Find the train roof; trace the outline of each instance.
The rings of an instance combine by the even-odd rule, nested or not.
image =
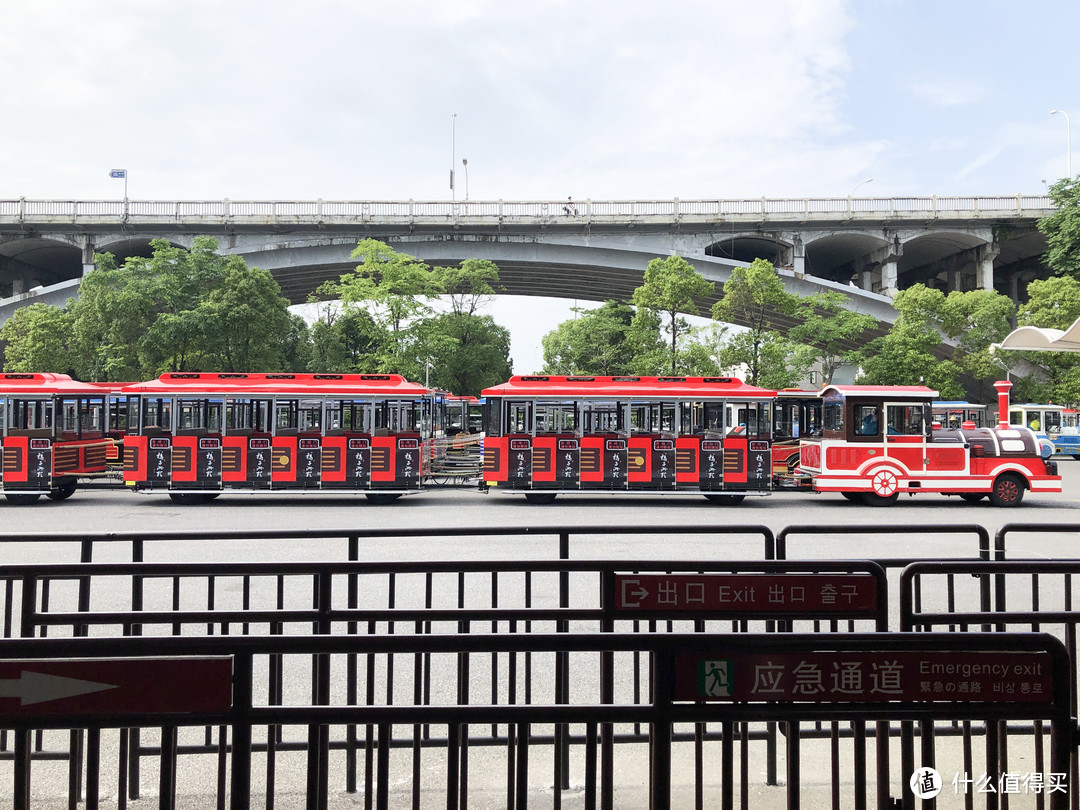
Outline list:
[[[594,398],[639,397],[655,396],[687,398],[718,397],[773,398],[777,391],[749,385],[734,377],[664,377],[523,375],[513,377],[506,382],[483,390],[481,396],[553,397],[581,397],[587,395]]]
[[[196,393],[241,396],[270,395],[380,395],[414,397],[428,395],[431,390],[395,374],[329,374],[189,373],[164,373],[158,379],[124,386],[122,392],[126,394],[189,394]]]
[[[882,398],[894,400],[902,399],[924,401],[932,400],[938,396],[938,391],[924,386],[855,385],[828,385],[820,392],[823,398],[833,395],[845,397]]]
[[[39,395],[62,394],[102,394],[106,392],[97,384],[78,381],[65,374],[55,373],[12,373],[0,373],[0,396],[35,394]]]

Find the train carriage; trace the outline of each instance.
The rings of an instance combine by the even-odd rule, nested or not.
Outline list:
[[[751,386],[731,377],[533,376],[516,376],[505,383],[485,390],[482,491],[522,492],[531,503],[549,503],[560,493],[602,492],[665,493],[698,493],[717,503],[737,504],[747,495],[766,495],[772,490],[771,408],[777,392]]]
[[[135,490],[168,492],[175,501],[188,503],[208,500],[225,491],[256,493],[365,493],[370,500],[382,502],[419,490],[429,467],[436,433],[443,426],[436,393],[393,374],[252,374],[170,373],[152,381],[123,387],[128,407],[124,482]]]
[[[65,499],[75,492],[79,479],[106,473],[107,457],[114,442],[107,434],[108,393],[99,387],[76,381],[64,374],[40,373],[0,373],[0,444],[3,460],[0,485],[7,500],[17,504],[29,504],[37,501],[43,494],[54,500]]]
[[[819,492],[839,492],[849,499],[882,506],[894,503],[901,493],[933,492],[957,496],[972,503],[986,496],[996,506],[1017,506],[1026,492],[1061,492],[1061,481],[1055,463],[1042,458],[1038,436],[1027,426],[1003,424],[990,428],[934,428],[930,405],[937,392],[923,386],[827,386],[822,392],[823,436],[802,440],[800,474],[807,485]],[[999,382],[999,413],[1008,413],[1008,382]]]

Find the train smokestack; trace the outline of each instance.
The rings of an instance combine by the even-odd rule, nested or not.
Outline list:
[[[1012,387],[1011,381],[995,381],[994,386],[998,393],[998,424],[999,428],[1007,428],[1009,424],[1009,413],[1010,399],[1009,392]]]

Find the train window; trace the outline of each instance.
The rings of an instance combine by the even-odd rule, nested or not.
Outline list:
[[[516,433],[532,433],[532,416],[533,404],[529,402],[512,401],[507,403],[507,411],[506,432],[511,434]]]
[[[4,399],[0,399],[0,433],[6,432],[7,420],[7,401]]]
[[[576,432],[578,424],[576,407],[573,402],[567,403],[537,403],[535,409],[535,434],[564,434]]]
[[[9,430],[17,431],[44,430],[50,430],[53,425],[54,406],[52,400],[12,399],[11,404],[11,420]]]
[[[705,402],[703,411],[705,423],[705,429],[709,431],[722,431],[725,425],[724,414],[724,404],[717,402]],[[729,417],[728,422],[732,421]]]
[[[420,415],[419,402],[407,401],[385,401],[378,404],[376,411],[376,431],[382,430],[392,434],[404,432],[415,432],[419,429]]]
[[[222,427],[223,407],[223,399],[180,399],[177,404],[178,414],[177,432],[207,432],[220,433]]]
[[[583,418],[583,434],[624,433],[623,427],[625,404],[616,402],[598,401],[586,403]]]
[[[769,404],[764,402],[754,402],[752,403],[741,403],[732,409],[731,422],[728,426],[728,435],[744,435],[755,438],[769,438],[771,421]]]
[[[486,401],[483,407],[483,419],[485,420],[482,426],[486,435],[496,437],[502,435],[502,400],[494,399]]]
[[[845,424],[844,419],[844,400],[840,399],[824,401],[822,410],[823,418],[823,429],[826,431],[843,433]]]
[[[327,403],[326,417],[327,421],[327,431],[356,432],[370,432],[370,409],[369,404],[361,400],[344,401],[340,400],[334,400]]]
[[[155,399],[142,399],[142,418],[141,423],[144,429],[171,430],[172,422],[171,416],[172,406],[172,400],[159,398]]]
[[[253,432],[269,432],[270,421],[269,416],[271,402],[267,400],[235,399],[230,398],[225,401],[225,428],[228,433]]]
[[[681,403],[680,412],[679,433],[686,435],[702,432],[704,426],[703,405],[701,402],[685,401]]]
[[[1043,432],[1060,432],[1061,426],[1061,412],[1054,410],[1048,410],[1043,412]]]
[[[675,403],[633,403],[630,409],[630,428],[632,433],[639,434],[657,434],[663,432],[673,432],[675,423]]]
[[[854,410],[854,416],[855,430],[858,436],[873,437],[878,437],[880,429],[879,409],[877,405],[857,405]]]
[[[298,410],[298,430],[308,432],[317,432],[321,430],[322,424],[322,405],[323,403],[321,399],[304,399],[299,401]]]
[[[904,435],[908,436],[925,435],[927,427],[930,423],[928,405],[889,405],[886,410],[887,416],[887,431],[889,435]]]
[[[297,431],[298,417],[298,404],[296,400],[277,400],[275,403],[275,432],[279,434],[293,432]]]

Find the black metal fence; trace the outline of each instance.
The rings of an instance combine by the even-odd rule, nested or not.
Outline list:
[[[800,706],[798,701],[734,720],[715,704],[702,705],[702,718],[672,724],[669,743],[680,755],[666,787],[648,768],[657,746],[653,716],[639,709],[663,698],[655,645],[667,638],[691,645],[795,651],[809,637],[829,647],[877,630],[882,648],[908,643],[880,630],[917,628],[892,617],[912,615],[944,598],[946,615],[953,615],[975,597],[980,629],[995,631],[1026,620],[1002,616],[1010,590],[978,568],[991,552],[985,530],[969,527],[887,527],[901,542],[906,532],[970,533],[977,541],[976,557],[940,562],[942,580],[927,589],[916,576],[892,606],[883,564],[832,560],[739,562],[670,560],[570,561],[574,535],[658,534],[655,528],[458,529],[437,535],[551,538],[561,560],[382,563],[94,563],[0,567],[4,637],[32,639],[90,656],[121,655],[122,636],[153,651],[182,651],[203,639],[220,652],[317,635],[346,646],[323,652],[281,647],[252,658],[252,683],[262,712],[316,711],[313,719],[265,722],[250,743],[261,769],[254,792],[271,808],[282,795],[305,795],[309,807],[326,807],[338,793],[401,806],[471,806],[484,795],[496,806],[641,806],[669,806],[636,785],[642,774],[677,806],[762,806],[762,790],[779,806],[799,807],[801,794],[823,775],[831,806],[866,807],[871,792],[878,807],[914,806],[914,795],[889,762],[911,775],[916,764],[912,723],[895,725],[897,706],[879,707],[880,715],[837,705]],[[107,734],[119,765],[107,788],[119,807],[142,795],[149,762],[157,762],[160,806],[172,807],[177,774],[213,767],[212,791],[219,808],[235,793],[235,745],[221,720],[184,718],[172,724],[136,722]],[[1075,676],[1069,668],[1064,695],[1054,694],[1053,719],[1030,711],[944,702],[903,718],[917,723],[923,765],[944,761],[974,775],[973,738],[986,736],[985,777],[1009,778],[1007,745],[1031,747],[1040,773],[1050,773],[1048,720],[1060,732],[1059,709],[1075,717]],[[97,806],[101,793],[102,722],[73,726],[90,731],[24,733],[27,724],[4,719],[0,758],[14,760],[30,786],[30,761],[52,770],[66,766],[64,797],[73,808],[85,791],[88,806]],[[737,601],[741,576],[772,585],[803,576],[873,579],[873,604],[772,605]],[[146,542],[208,539],[191,533],[145,536],[134,534],[54,537],[78,544],[80,559],[91,560],[103,544],[130,544],[133,558],[142,559]],[[767,558],[786,554],[766,527],[668,527],[664,533],[761,537]],[[673,601],[678,588],[727,581],[729,604]],[[302,537],[330,543],[345,539],[346,555],[355,560],[363,536],[415,536],[415,531],[363,533],[311,532]],[[1033,793],[1037,806],[1059,807],[1060,785]],[[659,637],[623,647],[596,642],[623,636]],[[987,807],[1008,806],[1008,791],[983,795]],[[218,541],[265,539],[268,533],[231,532]],[[657,590],[653,602],[634,604],[633,595],[645,586]],[[793,527],[778,536],[828,532],[831,527]],[[959,738],[960,760],[934,743]],[[446,778],[435,787],[426,770],[434,760]],[[288,778],[298,758],[305,762],[300,787]],[[798,773],[800,757],[814,762],[811,780]],[[332,723],[319,720],[326,705],[342,711]],[[1068,784],[1075,808],[1077,779],[1073,763]],[[1060,634],[1075,660],[1075,633]],[[912,560],[884,560],[895,571]],[[372,720],[376,706],[393,717]],[[395,765],[408,750],[408,769]]]

